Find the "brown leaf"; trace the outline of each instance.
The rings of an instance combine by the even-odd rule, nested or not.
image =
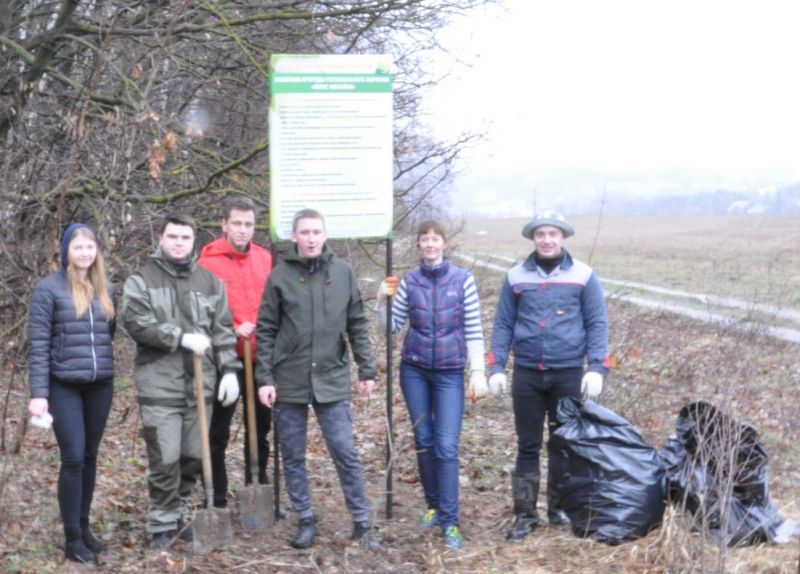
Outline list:
[[[149,176],[153,179],[159,179],[162,165],[164,164],[166,160],[164,147],[159,140],[155,140],[151,146],[147,162]]]
[[[165,134],[166,135],[162,138],[161,142],[164,148],[170,151],[174,152],[177,148],[177,138],[174,132],[170,131]]]
[[[143,71],[141,65],[137,63],[133,67],[131,71],[131,78],[135,81],[141,78]]]

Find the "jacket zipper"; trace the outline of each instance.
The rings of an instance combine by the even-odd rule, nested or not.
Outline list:
[[[435,270],[432,274],[433,293],[432,298],[432,315],[433,321],[432,344],[432,355],[431,368],[435,369],[437,365],[436,361],[437,325],[437,317],[438,313],[437,300],[437,278]]]
[[[92,355],[93,371],[93,375],[92,379],[93,383],[96,379],[97,373],[97,364],[95,346],[94,321],[92,307],[92,303],[90,302],[88,310],[89,310],[90,330],[91,349]]]

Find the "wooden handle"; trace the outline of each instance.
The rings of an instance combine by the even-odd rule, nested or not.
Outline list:
[[[198,426],[200,433],[202,459],[203,479],[208,503],[212,503],[214,494],[213,490],[212,469],[211,464],[209,434],[208,421],[206,417],[206,408],[202,369],[202,356],[194,352],[193,357],[193,364],[196,400],[198,419]]]
[[[254,380],[253,371],[251,341],[248,336],[244,341],[244,359],[245,381],[246,411],[246,422],[248,430],[248,444],[250,455],[250,464],[251,478],[254,484],[258,484],[258,459],[256,426]]]

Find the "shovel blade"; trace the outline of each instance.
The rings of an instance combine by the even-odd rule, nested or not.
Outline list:
[[[240,508],[240,512],[241,524],[244,529],[251,530],[265,529],[271,526],[274,521],[274,503],[273,492],[269,485],[260,485],[255,485],[245,486],[237,492]]]
[[[196,511],[193,523],[193,547],[196,552],[205,552],[231,545],[233,540],[231,519],[229,510],[225,508],[209,508]]]

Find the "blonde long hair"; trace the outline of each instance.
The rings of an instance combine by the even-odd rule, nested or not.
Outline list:
[[[70,240],[70,244],[76,237],[84,237],[94,242],[98,247],[95,260],[89,268],[85,279],[75,269],[71,262],[67,262],[66,269],[67,283],[76,311],[77,318],[85,314],[95,296],[98,300],[104,317],[109,321],[115,317],[115,311],[113,303],[108,294],[108,284],[104,260],[95,235],[88,227],[82,227],[75,230]]]

